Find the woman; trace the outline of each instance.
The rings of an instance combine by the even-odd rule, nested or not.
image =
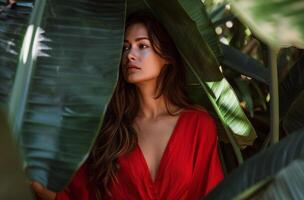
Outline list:
[[[127,18],[124,45],[118,81],[113,95],[108,106],[100,133],[85,164],[77,171],[71,182],[63,191],[56,194],[46,189],[37,183],[33,183],[33,187],[40,199],[56,199],[60,200],[75,199],[191,199],[200,199],[204,196],[223,178],[223,174],[217,150],[217,138],[215,124],[213,120],[207,112],[191,105],[184,92],[185,80],[185,70],[180,56],[173,42],[161,24],[150,15],[142,13],[134,13]]]

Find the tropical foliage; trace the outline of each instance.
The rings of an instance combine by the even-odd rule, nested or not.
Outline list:
[[[252,198],[267,198],[287,195],[291,198],[303,196],[300,187],[303,182],[303,144],[302,130],[304,121],[302,108],[304,83],[302,68],[304,63],[303,49],[304,39],[303,20],[304,6],[302,0],[265,1],[231,0],[231,2],[208,0],[202,2],[191,0],[168,1],[152,0],[118,0],[104,1],[82,0],[38,0],[1,2],[0,15],[0,103],[8,115],[13,137],[22,154],[22,162],[28,177],[39,181],[56,191],[62,189],[77,168],[85,159],[102,120],[104,110],[113,90],[117,76],[121,53],[125,18],[129,13],[139,10],[146,10],[153,13],[165,26],[175,42],[187,68],[187,89],[190,97],[197,103],[206,107],[217,120],[222,160],[228,176],[207,198],[211,199]],[[284,190],[280,193],[274,193],[275,189],[280,188],[280,184],[286,184],[294,189]],[[295,182],[283,177],[300,174]],[[287,135],[283,142],[278,141]],[[2,179],[4,184],[9,179]],[[233,173],[229,171],[238,167]],[[0,166],[0,171],[6,166]],[[268,163],[262,164],[266,159]]]

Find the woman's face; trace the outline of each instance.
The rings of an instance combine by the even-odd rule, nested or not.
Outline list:
[[[165,59],[161,57],[155,52],[149,39],[147,30],[144,24],[136,23],[137,24],[130,25],[127,29],[125,35],[124,45],[122,59],[122,69],[124,73],[124,76],[127,82],[135,84],[146,82],[153,80],[156,80],[159,75],[161,70],[164,66],[164,65],[168,63]]]

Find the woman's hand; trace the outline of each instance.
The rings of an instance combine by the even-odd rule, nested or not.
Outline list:
[[[56,194],[56,193],[50,190],[49,190],[42,185],[38,182],[37,181],[33,181],[31,184],[31,187],[34,191],[39,200],[55,200]]]

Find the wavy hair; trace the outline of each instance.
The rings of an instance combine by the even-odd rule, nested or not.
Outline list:
[[[111,195],[108,187],[109,181],[117,181],[115,174],[118,169],[117,158],[132,151],[137,143],[137,135],[135,130],[132,126],[133,122],[139,111],[139,97],[136,90],[136,86],[127,82],[124,78],[122,67],[120,65],[118,80],[113,94],[107,107],[101,128],[93,146],[90,154],[87,160],[90,182],[95,188],[95,192],[96,199],[101,200],[105,194]],[[163,67],[158,78],[157,93],[156,99],[163,95],[165,98],[167,112],[171,115],[175,114],[169,109],[169,105],[173,105],[182,108],[193,107],[186,95],[185,88],[185,69],[180,54],[166,30],[159,21],[150,14],[146,12],[137,12],[128,16],[126,23],[125,30],[132,25],[138,23],[142,23],[147,29],[150,42],[151,41],[152,47],[159,56],[169,61],[169,64],[165,67]]]

